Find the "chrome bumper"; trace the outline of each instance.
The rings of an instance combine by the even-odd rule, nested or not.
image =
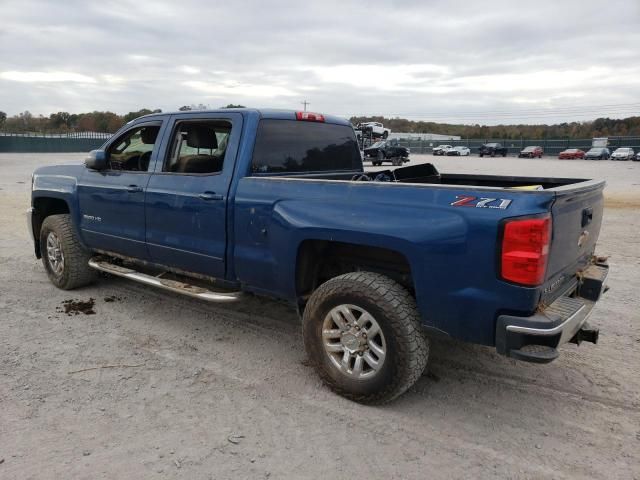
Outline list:
[[[572,296],[561,296],[552,303],[531,316],[524,317],[509,315],[502,315],[498,317],[496,325],[496,350],[502,354],[523,360],[541,363],[549,362],[558,356],[557,347],[570,341],[578,344],[582,340],[592,339],[593,343],[597,342],[598,331],[590,327],[587,321],[596,303],[607,289],[606,282],[608,274],[608,265],[601,263],[591,265],[581,273],[580,284]]]

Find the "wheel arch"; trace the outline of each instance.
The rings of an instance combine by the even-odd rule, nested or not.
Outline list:
[[[40,196],[34,198],[32,202],[33,212],[31,220],[31,226],[33,234],[35,254],[37,258],[41,258],[40,231],[43,223],[46,218],[52,215],[65,214],[71,214],[70,206],[66,199],[52,196]]]
[[[386,247],[341,241],[333,239],[308,238],[299,243],[295,259],[295,292],[299,310],[303,311],[307,300],[313,291],[320,285],[330,279],[346,273],[361,271],[367,271],[384,274],[396,281],[410,292],[415,298],[415,284],[408,257],[400,251]]]

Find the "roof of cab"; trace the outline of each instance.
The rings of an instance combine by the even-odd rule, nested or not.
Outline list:
[[[279,109],[267,108],[263,109],[249,108],[221,108],[223,109],[201,110],[194,110],[167,112],[156,113],[137,118],[151,118],[156,116],[169,115],[182,115],[187,116],[195,113],[199,114],[214,113],[231,113],[233,112],[247,114],[257,114],[260,118],[265,119],[296,120],[296,110]],[[351,125],[348,120],[338,116],[322,114],[326,123],[349,126]]]

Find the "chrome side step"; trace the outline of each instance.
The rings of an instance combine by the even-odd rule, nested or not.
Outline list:
[[[198,286],[178,281],[153,276],[129,268],[114,264],[101,257],[95,257],[89,260],[88,264],[91,268],[135,281],[167,290],[177,293],[212,302],[231,302],[236,301],[242,296],[242,292],[217,292]]]

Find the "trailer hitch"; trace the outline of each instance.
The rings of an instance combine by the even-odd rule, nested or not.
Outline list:
[[[591,327],[586,321],[581,328],[576,333],[570,342],[579,345],[583,341],[589,342],[595,344],[597,344],[599,336],[599,329]]]

